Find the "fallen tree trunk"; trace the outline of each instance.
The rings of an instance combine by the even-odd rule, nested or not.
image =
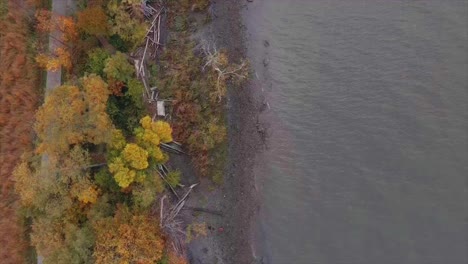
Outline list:
[[[201,212],[202,212],[219,216],[224,216],[224,214],[220,211],[214,210],[198,207],[185,206],[184,210],[185,209],[190,210]]]

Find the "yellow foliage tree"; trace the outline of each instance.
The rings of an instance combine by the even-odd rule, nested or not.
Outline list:
[[[52,57],[45,54],[40,54],[36,56],[36,61],[38,65],[42,68],[46,69],[48,71],[52,71],[54,72],[60,69],[62,65],[58,59],[59,58]]]
[[[132,143],[128,144],[125,139],[121,130],[114,129],[112,132],[112,138],[109,145],[110,148],[109,157],[111,161],[109,164],[109,170],[113,175],[115,180],[120,187],[125,188],[134,182],[140,182],[144,180],[146,176],[145,170],[148,166],[148,153],[143,149],[137,145]]]
[[[83,190],[83,191],[79,196],[78,198],[81,202],[86,203],[92,203],[92,204],[96,203],[98,196],[98,192],[95,187],[88,187],[87,189]]]
[[[159,121],[153,122],[151,118],[152,117],[146,116],[140,120],[140,124],[141,124],[145,131],[145,133],[150,132],[151,132],[157,135],[161,142],[167,143],[173,141],[172,134],[172,129],[168,123],[163,121]],[[155,144],[158,146],[159,142]]]
[[[151,125],[151,130],[153,131],[158,135],[162,142],[167,143],[173,141],[172,134],[172,129],[168,123],[163,121],[156,121],[158,122],[153,122]]]
[[[93,75],[81,78],[83,87],[64,85],[56,88],[47,96],[44,103],[39,109],[36,115],[36,119],[35,130],[41,142],[37,151],[40,153],[63,153],[67,151],[71,145],[85,142],[89,142],[95,144],[105,143],[110,140],[113,127],[112,123],[106,112],[106,105],[109,93],[106,83],[98,76]]]
[[[92,256],[92,249],[94,245],[94,237],[92,233],[92,229],[87,225],[76,222],[69,222],[51,218],[43,217],[38,220],[33,222],[32,227],[31,242],[34,246],[38,254],[44,258],[43,263],[94,263]]]
[[[125,147],[126,143],[125,137],[123,135],[122,131],[118,129],[114,129],[112,132],[112,139],[110,145],[111,148],[117,150],[121,150]]]
[[[152,120],[150,116],[147,116],[143,117],[140,121],[140,123],[144,129],[151,129],[151,126]]]
[[[23,158],[23,162],[18,165],[14,173],[15,183],[15,187],[20,196],[21,203],[25,206],[41,211],[48,215],[63,215],[72,205],[72,200],[77,199],[84,202],[86,194],[90,197],[86,198],[90,203],[97,198],[97,189],[91,181],[86,169],[90,162],[88,151],[76,146],[65,153],[57,154],[53,153],[46,156],[42,159],[34,158]],[[92,194],[89,188],[94,188],[96,193]],[[95,198],[91,198],[94,194]]]
[[[93,204],[97,202],[99,192],[98,191],[97,187],[88,180],[84,180],[77,183],[72,186],[71,194],[76,197],[79,201],[85,204],[89,204],[87,203]]]
[[[149,116],[145,116],[140,121],[141,127],[135,129],[135,133],[137,144],[133,143],[126,143],[125,138],[120,130],[114,130],[112,133],[113,135],[109,145],[110,147],[110,156],[112,161],[109,165],[109,171],[114,174],[114,178],[120,187],[125,188],[134,182],[143,182],[146,177],[146,170],[149,166],[149,156],[158,163],[163,163],[167,161],[168,156],[162,152],[159,146],[162,137],[167,142],[172,141],[172,130],[169,124],[161,121],[153,122]]]
[[[153,144],[154,146],[158,146],[160,143],[160,139],[158,135],[154,132],[151,130],[144,130],[142,137],[141,137],[143,141]]]
[[[39,31],[46,32],[58,32],[59,36],[55,38],[62,43],[64,47],[59,47],[54,50],[51,50],[49,54],[40,53],[35,59],[39,66],[49,71],[56,71],[62,67],[64,67],[67,71],[71,71],[72,65],[72,53],[73,45],[78,39],[78,33],[75,21],[72,17],[68,17],[52,13],[51,11],[43,9],[37,10],[35,15],[37,22],[36,27]]]
[[[167,160],[167,156],[163,154],[159,146],[160,142],[168,143],[172,141],[172,129],[168,123],[161,121],[153,122],[149,116],[145,116],[139,121],[142,127],[135,130],[135,135],[138,143],[145,148],[148,152],[150,157],[154,158],[157,163],[163,163]]]
[[[33,174],[27,163],[23,161],[23,162],[19,164],[16,168],[13,173],[14,178],[16,182],[15,187],[16,191],[20,196],[20,200],[23,206],[28,206],[32,205],[35,198],[36,198],[37,192],[36,194],[37,178]]]
[[[46,152],[53,153],[58,153],[67,151],[70,145],[84,141],[84,134],[82,131],[84,120],[83,122],[82,116],[86,110],[86,105],[81,92],[77,86],[73,86],[63,85],[53,90],[46,98],[44,103],[39,109],[36,115],[36,119],[35,130],[41,142],[37,150],[40,153]]]
[[[64,247],[65,241],[64,235],[62,230],[64,229],[63,223],[59,221],[53,221],[50,219],[41,218],[40,220],[34,221],[32,225],[31,240],[31,244],[34,245],[37,252],[47,259],[52,255],[59,249]]]
[[[148,163],[148,152],[142,148],[135,144],[131,143],[127,144],[122,153],[125,160],[132,167],[139,170],[142,170],[147,168],[149,164]]]
[[[154,158],[156,162],[160,163],[164,163],[166,162],[168,157],[163,153],[159,147],[152,147],[154,148],[149,148],[148,151],[149,155]]]
[[[98,112],[106,110],[106,103],[109,96],[110,92],[106,83],[99,77],[95,75],[89,75],[91,76],[86,76],[81,79],[85,93],[85,97],[90,105],[90,107],[94,110]]]
[[[88,107],[88,111],[86,113],[87,124],[86,135],[88,141],[95,144],[107,142],[110,138],[113,126],[112,122],[106,111],[107,102],[110,92],[106,83],[99,77],[95,75],[82,77],[82,84],[84,91],[84,99],[87,103]]]
[[[69,51],[64,48],[60,47],[57,47],[55,51],[57,58],[57,59],[60,63],[66,70],[70,70],[72,67],[71,56]]]
[[[132,182],[134,182],[136,176],[136,172],[133,170],[123,167],[122,170],[119,171],[115,173],[115,179],[119,185],[120,187],[125,188],[129,186]]]
[[[98,198],[98,190],[93,184],[86,170],[90,161],[88,153],[80,147],[76,146],[69,151],[60,155],[52,154],[45,156],[42,160],[37,157],[24,157],[24,161],[15,169],[16,189],[20,195],[20,200],[23,206],[30,209],[32,220],[31,245],[35,247],[38,254],[44,257],[44,263],[92,263],[92,256],[90,250],[94,245],[93,236],[83,223],[83,204],[95,203]]]
[[[120,187],[125,188],[129,186],[135,180],[136,172],[133,170],[129,169],[126,165],[124,161],[121,157],[116,157],[109,165],[109,171],[114,174],[114,178]]]

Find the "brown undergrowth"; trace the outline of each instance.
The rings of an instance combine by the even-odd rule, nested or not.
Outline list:
[[[0,21],[0,56],[1,60],[0,67],[0,217],[0,258],[2,263],[24,263],[24,251],[27,245],[21,220],[16,213],[17,200],[14,191],[12,177],[12,171],[23,153],[30,149],[33,138],[32,130],[34,115],[38,101],[37,80],[37,71],[33,59],[28,50],[28,46],[30,33],[26,18],[25,10],[17,7],[17,1],[11,0],[8,4],[8,10]]]
[[[196,43],[190,36],[202,25],[193,18],[193,14],[202,15],[207,14],[206,9],[209,2],[204,0],[197,1],[175,1],[169,2],[168,15],[169,38],[158,66],[154,65],[152,76],[156,77],[155,84],[160,90],[162,97],[172,99],[172,123],[174,131],[174,137],[186,145],[192,158],[194,165],[201,176],[210,176],[214,182],[221,183],[226,153],[226,141],[227,135],[225,115],[227,81],[243,81],[248,76],[248,67],[246,63],[234,64],[228,61],[226,52],[217,50],[214,43]],[[205,21],[209,20],[207,16]]]

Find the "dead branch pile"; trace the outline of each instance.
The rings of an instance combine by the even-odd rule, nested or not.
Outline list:
[[[146,33],[145,38],[145,43],[144,47],[141,47],[133,54],[135,67],[137,76],[142,82],[145,88],[145,92],[144,95],[150,102],[154,101],[154,89],[150,88],[148,84],[148,72],[146,68],[146,62],[148,58],[155,59],[158,51],[161,45],[160,41],[161,39],[161,26],[162,16],[165,14],[166,10],[162,3],[150,3],[146,0],[142,0],[141,5],[141,11],[144,15],[146,19],[150,22],[149,27]]]
[[[160,227],[169,238],[171,242],[175,252],[180,255],[184,255],[185,251],[185,242],[186,234],[183,230],[183,225],[182,221],[178,217],[178,215],[185,205],[186,200],[193,189],[195,187],[199,184],[198,183],[190,186],[184,195],[179,199],[177,203],[168,210],[165,210],[164,203],[167,197],[165,194],[160,201]]]

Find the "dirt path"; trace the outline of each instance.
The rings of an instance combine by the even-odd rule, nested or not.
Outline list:
[[[64,15],[69,14],[75,9],[76,5],[74,0],[52,0],[52,10],[53,16]],[[62,73],[61,69],[53,72],[51,71],[47,71],[46,90],[46,95],[53,89],[61,85],[61,79]],[[49,38],[49,51],[52,51],[59,47],[64,46],[59,40],[61,36],[61,32],[57,31],[52,32]]]
[[[75,10],[76,6],[76,0],[53,0],[52,3],[52,9],[51,9],[53,16],[66,15],[71,13]],[[45,97],[54,89],[62,84],[62,70],[60,69],[56,71],[47,71],[46,83],[45,92]],[[50,34],[49,39],[49,51],[52,51],[64,45],[58,40],[61,38],[61,31],[56,30]],[[37,264],[43,264],[43,257],[38,255],[37,260]],[[42,159],[42,163],[47,162],[47,155],[43,155]]]

